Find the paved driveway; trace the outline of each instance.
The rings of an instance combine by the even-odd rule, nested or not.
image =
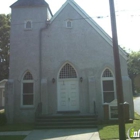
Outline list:
[[[138,97],[134,99],[134,108],[135,112],[137,112],[140,116],[140,97]]]
[[[23,140],[100,140],[98,131],[96,130],[98,129],[55,129],[47,130],[43,129],[45,130],[34,130]]]

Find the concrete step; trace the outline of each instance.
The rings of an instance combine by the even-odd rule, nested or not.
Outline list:
[[[35,126],[35,129],[63,129],[76,128],[97,128],[97,125],[83,125],[85,126],[81,125],[68,125],[62,126],[64,125],[60,126],[56,125],[57,126]]]
[[[35,128],[40,129],[57,128],[95,128],[97,125],[97,116],[93,115],[66,115],[68,116],[64,115],[60,115],[56,116],[41,116],[37,118],[36,117]]]

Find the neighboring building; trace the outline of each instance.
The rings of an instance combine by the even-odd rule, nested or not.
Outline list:
[[[5,106],[5,87],[7,80],[5,79],[1,81],[0,82],[0,109],[3,109]]]
[[[48,4],[43,0],[19,0],[11,6],[12,10],[11,18],[10,59],[10,74],[7,86],[6,111],[9,122],[33,122],[35,117],[35,112],[37,112],[40,106],[42,110],[42,114],[49,115],[53,115],[59,113],[70,112],[82,114],[93,114],[97,111],[99,119],[104,119],[104,105],[112,103],[114,106],[118,104],[113,102],[116,98],[116,93],[114,69],[114,65],[112,40],[96,22],[88,16],[74,0],[67,0],[54,16],[52,14]],[[120,48],[120,56],[123,85],[124,99],[130,104],[130,117],[133,118],[133,102],[131,84],[127,71],[127,62],[126,64],[127,57],[126,53]],[[116,110],[115,106],[111,108]]]

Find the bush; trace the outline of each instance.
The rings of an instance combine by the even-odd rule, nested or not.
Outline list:
[[[6,114],[3,112],[1,113],[0,114],[0,126],[2,126],[6,124],[7,122]]]

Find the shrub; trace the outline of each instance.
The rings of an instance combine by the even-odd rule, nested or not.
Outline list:
[[[0,126],[2,126],[6,124],[7,122],[7,120],[5,112],[1,112],[0,115]]]

